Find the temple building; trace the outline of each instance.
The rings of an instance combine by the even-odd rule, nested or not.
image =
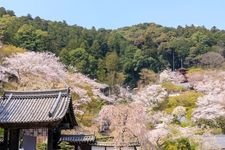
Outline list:
[[[30,136],[25,132],[32,131],[38,131],[42,132],[45,131],[48,138],[47,143],[48,150],[57,149],[61,134],[61,130],[74,128],[77,124],[74,113],[69,89],[62,89],[60,90],[36,91],[17,92],[19,91],[4,91],[3,95],[0,99],[0,128],[4,128],[4,134],[3,139],[0,143],[0,150],[17,150],[21,148],[27,150],[31,150],[36,149],[36,136]]]

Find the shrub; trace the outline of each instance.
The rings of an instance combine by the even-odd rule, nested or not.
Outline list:
[[[79,109],[85,112],[83,113],[85,114],[81,115],[76,116],[78,117],[78,120],[80,120],[80,123],[85,126],[90,127],[92,124],[92,119],[95,118],[101,109],[104,104],[105,106],[105,102],[101,100],[94,99],[86,104],[82,104]]]
[[[219,128],[221,128],[223,134],[225,134],[225,117],[221,116],[221,117],[216,118],[216,122]]]
[[[26,50],[25,49],[16,47],[12,45],[5,45],[1,48],[0,49],[1,53],[0,54],[0,63],[4,57],[7,57],[13,54],[18,53],[25,52]]]
[[[140,78],[139,84],[141,84],[145,86],[150,84],[151,83],[155,83],[157,80],[157,75],[154,71],[150,70],[143,68],[145,69],[142,69],[140,73],[139,72]]]
[[[188,138],[181,138],[179,139],[173,140],[169,140],[165,141],[162,147],[162,149],[167,150],[194,150],[195,148],[195,147],[193,144],[192,146]]]
[[[75,147],[70,145],[66,142],[62,142],[58,145],[60,146],[60,150],[73,150],[74,148]]]
[[[182,86],[176,85],[170,82],[164,82],[161,84],[163,88],[165,88],[168,92],[172,93],[170,92],[178,92],[185,91],[185,88]]]
[[[217,128],[217,124],[215,120],[210,119],[206,119],[202,118],[198,120],[194,123],[196,123],[198,127],[203,128]]]
[[[0,128],[0,137],[3,137],[4,133],[4,129],[2,128]]]
[[[191,121],[193,109],[194,108],[196,107],[196,103],[199,96],[202,94],[194,91],[188,91],[178,96],[169,97],[167,101],[168,101],[167,106],[166,104],[165,111],[168,113],[172,113],[176,107],[181,106],[185,108],[186,110],[185,116],[185,120],[186,121],[182,122],[177,121],[175,116],[175,122],[173,123],[177,123],[184,127],[190,125],[191,123]]]
[[[170,113],[171,111],[170,107],[171,109],[172,107],[172,111],[175,107],[179,106],[182,106],[187,108],[187,111],[192,108],[195,108],[197,99],[200,95],[201,97],[201,93],[200,93],[193,91],[188,91],[186,92],[181,94],[181,95],[170,97],[168,98],[167,109]]]
[[[219,117],[218,117],[214,119],[206,119],[202,118],[196,121],[196,123],[199,127],[204,128],[213,128],[217,130],[217,132],[220,131],[224,134],[225,134],[225,117],[221,116]]]
[[[46,150],[47,148],[47,143],[38,143],[36,146],[37,150]]]
[[[188,69],[188,74],[197,73],[198,73],[204,72],[204,69],[196,67],[193,67]]]
[[[2,87],[1,86],[0,84],[0,97],[3,96],[4,92]]]
[[[3,89],[8,90],[17,90],[17,85],[18,87],[17,83],[13,82],[9,82],[7,83],[3,83]]]

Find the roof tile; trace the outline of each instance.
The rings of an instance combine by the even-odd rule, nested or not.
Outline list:
[[[57,122],[61,121],[66,114],[67,111],[71,102],[71,98],[69,94],[68,89],[63,89],[61,90],[39,91],[20,92],[16,91],[5,91],[2,99],[0,99],[0,127],[5,126],[11,124],[38,124],[43,127],[43,123],[48,124]],[[74,113],[73,116],[74,118]]]
[[[91,143],[95,142],[95,136],[93,135],[86,135],[80,134],[82,135],[61,135],[60,141],[65,141],[71,143]]]

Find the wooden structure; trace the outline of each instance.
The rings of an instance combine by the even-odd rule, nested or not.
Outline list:
[[[94,144],[96,139],[94,135],[85,135],[81,134],[83,135],[62,135],[60,139],[60,142],[67,142],[71,145],[74,146],[74,150],[91,150],[91,144]]]
[[[4,91],[4,95],[0,100],[0,127],[4,129],[4,136],[3,145],[1,149],[10,150],[17,150],[19,149],[21,134],[22,129],[29,129],[48,128],[48,150],[57,149],[58,142],[60,138],[61,130],[64,129],[72,129],[77,124],[73,110],[72,104],[72,100],[70,94],[69,89],[62,89],[60,90],[38,91],[19,92],[17,91]]]
[[[70,146],[71,145],[74,146],[74,150],[115,150],[115,146],[116,146],[114,142],[102,142],[96,141],[96,139],[95,135],[62,135],[60,139],[60,142],[68,142]],[[139,142],[130,142],[128,143],[120,143],[120,145],[117,145],[117,149],[122,150],[136,150],[141,147]]]

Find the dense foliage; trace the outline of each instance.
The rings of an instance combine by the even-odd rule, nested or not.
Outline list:
[[[140,78],[140,71],[144,68],[158,72],[167,67],[174,69],[179,68],[183,66],[190,67],[194,66],[213,67],[217,66],[223,62],[225,38],[225,31],[220,30],[215,27],[209,30],[204,27],[194,26],[194,25],[183,27],[179,26],[175,28],[164,27],[153,23],[145,23],[113,30],[91,28],[87,29],[76,25],[68,25],[65,21],[61,22],[56,22],[44,20],[39,17],[34,18],[30,15],[20,17],[16,17],[13,11],[6,10],[0,7],[0,35],[4,43],[34,51],[50,51],[60,56],[61,60],[68,66],[73,66],[78,70],[92,78],[95,78],[110,85],[121,84],[129,85],[132,87],[136,86],[137,82]],[[220,58],[215,60],[214,58]]]
[[[61,88],[67,86],[71,87],[71,91],[73,99],[73,104],[76,116],[79,126],[78,131],[86,133],[96,133],[97,139],[109,140],[113,140],[115,145],[125,144],[129,145],[129,141],[139,141],[143,149],[144,148],[154,147],[162,149],[194,149],[196,145],[199,147],[207,142],[202,141],[202,137],[204,141],[204,135],[209,133],[216,134],[225,133],[224,104],[224,91],[225,71],[220,70],[211,70],[191,69],[187,75],[188,79],[188,83],[182,83],[184,77],[178,77],[182,75],[178,70],[176,74],[168,70],[164,71],[159,74],[156,74],[148,70],[142,69],[140,74],[141,78],[139,83],[145,86],[138,86],[141,88],[130,90],[129,88],[117,87],[117,93],[111,94],[107,93],[108,86],[96,82],[79,73],[66,70],[64,66],[54,54],[47,52],[22,52],[4,58],[0,70],[0,78],[3,77],[2,84],[4,89],[14,89],[21,90]],[[66,144],[62,142],[61,149],[69,149]],[[46,145],[42,144],[37,147],[43,150]],[[18,80],[11,80],[12,76]]]
[[[32,18],[31,14],[17,18],[13,12],[0,7],[0,78],[2,82],[0,86],[0,95],[2,89],[17,90],[47,89],[71,87],[76,118],[80,126],[79,132],[96,133],[97,138],[106,141],[113,136],[115,145],[125,144],[129,145],[129,141],[139,141],[143,149],[151,147],[163,149],[197,149],[196,146],[203,147],[204,143],[204,134],[214,134],[225,133],[225,105],[224,101],[225,89],[225,70],[219,70],[203,69],[220,67],[225,68],[224,64],[225,51],[224,47],[225,39],[225,31],[216,28],[208,29],[201,27],[191,26],[172,28],[165,27],[152,23],[146,23],[114,30],[92,28],[88,29],[74,25],[69,25],[65,22],[56,22],[44,20],[39,17]],[[178,71],[170,71],[182,67],[190,67],[185,77]],[[70,149],[66,143],[61,143],[61,149]],[[46,144],[39,144],[38,149],[45,149]],[[207,141],[205,148],[212,144],[215,148],[215,143],[207,145]],[[102,84],[93,79],[107,83]],[[124,87],[120,85],[128,85],[131,87]],[[0,129],[0,136],[4,133]],[[108,85],[112,88],[112,94]]]
[[[189,141],[189,139],[185,138],[180,138],[182,139],[173,140],[169,140],[164,143],[162,147],[162,149],[169,150],[194,150],[195,148],[193,145],[192,147]]]

